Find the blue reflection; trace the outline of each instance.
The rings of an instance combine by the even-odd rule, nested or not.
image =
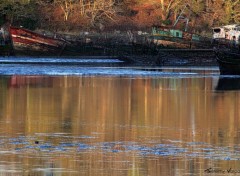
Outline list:
[[[66,58],[62,57],[58,58],[40,58],[22,57],[0,57],[0,63],[4,64],[13,63],[13,64],[16,63],[29,64],[33,63],[40,64],[42,63],[47,64],[47,63],[52,64],[65,63],[65,64],[69,63],[70,64],[87,63],[120,63],[124,62],[117,59],[112,58],[104,58],[100,59],[92,58]]]
[[[161,67],[143,66],[131,64],[127,64],[117,59],[111,59],[107,58],[103,59],[93,59],[85,58],[87,59],[71,58],[27,58],[5,57],[0,57],[0,75],[44,75],[63,76],[67,75],[86,76],[135,76],[159,77],[157,76],[166,77],[194,77],[219,76],[219,72],[218,67]]]
[[[118,141],[114,142],[98,142],[89,144],[84,142],[77,141],[73,142],[69,141],[65,141],[65,136],[60,143],[45,142],[41,140],[36,143],[36,138],[28,137],[23,138],[21,137],[5,139],[7,138],[2,139],[4,145],[11,146],[11,148],[15,149],[11,152],[32,152],[36,151],[41,152],[67,152],[76,151],[81,153],[84,152],[93,152],[109,153],[128,152],[132,152],[136,153],[141,156],[145,156],[178,157],[201,158],[215,160],[240,160],[240,156],[239,147],[235,146],[233,151],[231,147],[225,146],[227,147],[214,146],[210,144],[206,143],[198,142],[190,143],[192,142],[181,142],[181,145],[177,145],[173,143],[165,143],[149,145],[145,145],[140,143],[134,142],[122,142]],[[67,137],[71,140],[71,135]]]

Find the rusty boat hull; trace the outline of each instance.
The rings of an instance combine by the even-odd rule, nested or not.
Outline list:
[[[14,27],[10,26],[9,31],[12,43],[14,55],[19,56],[60,56],[63,51],[65,46],[66,46],[66,41],[49,37],[48,37],[42,34],[36,33],[32,31],[22,28]]]

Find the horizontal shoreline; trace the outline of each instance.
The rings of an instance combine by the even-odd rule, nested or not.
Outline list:
[[[190,66],[218,66],[216,59],[212,58],[213,59],[185,59],[179,59],[171,58],[165,59],[161,62],[154,62],[153,60],[149,60],[146,58],[131,57],[131,56],[125,58],[125,59],[113,56],[88,56],[86,57],[83,56],[79,57],[67,57],[69,58],[64,57],[8,57],[3,57],[7,60],[2,59],[1,61],[0,59],[0,64],[18,64],[47,65],[59,65],[63,66],[66,65],[66,66],[70,65],[89,66],[109,66],[116,67],[114,66],[129,67],[135,66],[138,67],[152,67],[173,66],[177,66],[181,67]],[[39,59],[50,59],[49,61],[45,60],[40,61],[42,60],[36,61]],[[110,61],[105,62],[104,60],[110,59]],[[24,61],[25,58],[32,59]],[[94,61],[95,60],[102,60],[104,61],[103,62],[99,61]],[[18,58],[22,58],[18,62]],[[75,59],[75,61],[71,61],[71,59]],[[83,60],[92,60],[92,61],[85,61]],[[82,60],[84,61],[82,63],[81,60]],[[13,58],[12,62],[11,58]],[[56,61],[53,60],[56,59]]]
[[[77,58],[82,59],[117,59],[120,57],[118,56],[91,56],[85,55],[87,56],[0,56],[0,57],[5,58],[66,58],[69,59],[67,58],[79,59]]]

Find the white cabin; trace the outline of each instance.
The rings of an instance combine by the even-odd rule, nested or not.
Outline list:
[[[238,45],[240,42],[240,24],[232,24],[234,25],[229,25],[218,27],[214,27],[213,30],[213,38],[215,39],[220,38],[224,38],[230,40],[235,40]]]

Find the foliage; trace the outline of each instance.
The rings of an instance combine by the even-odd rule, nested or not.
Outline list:
[[[172,21],[168,19],[167,20],[163,20],[162,23],[162,24],[167,25],[171,25],[172,23]]]
[[[222,1],[204,0],[128,0],[5,0],[0,2],[0,16],[6,16],[9,22],[13,25],[23,26],[30,29],[39,28],[51,28],[55,30],[70,30],[89,29],[89,28],[102,30],[108,26],[125,26],[123,25],[142,27],[150,27],[153,25],[167,25],[172,26],[181,14],[181,18],[189,19],[189,27],[196,30],[204,30],[204,28],[219,25],[235,23],[240,23],[240,0],[226,0]],[[179,26],[184,25],[185,21],[181,20]],[[0,18],[0,22],[5,18]]]
[[[33,29],[36,24],[37,20],[38,22],[38,17],[37,8],[38,8],[36,3],[34,1],[26,0],[6,0],[0,2],[0,15],[2,16],[6,16],[6,20],[11,21],[9,22],[13,25],[19,25],[23,26],[27,28]]]

